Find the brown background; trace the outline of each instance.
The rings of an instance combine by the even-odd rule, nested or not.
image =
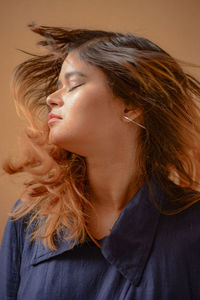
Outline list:
[[[10,96],[9,88],[12,71],[16,65],[22,61],[26,56],[15,49],[20,48],[29,51],[36,50],[34,45],[37,37],[28,30],[26,25],[33,21],[41,25],[64,26],[74,28],[80,28],[101,29],[125,32],[132,32],[149,38],[158,44],[174,56],[184,60],[200,64],[200,0],[80,0],[0,0],[0,67],[0,82],[1,86],[0,91],[1,106],[0,129],[1,138],[0,149],[0,158],[1,162],[10,154],[15,153],[17,149],[17,135],[20,130],[21,124],[16,115],[15,108]],[[5,175],[1,175],[0,180],[0,189],[1,193],[0,202],[0,240],[2,235],[4,226],[10,209],[19,196],[22,189],[22,178],[16,178]],[[199,77],[199,72],[196,68],[191,71]]]

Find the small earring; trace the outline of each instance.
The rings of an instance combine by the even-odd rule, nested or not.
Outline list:
[[[146,127],[139,123],[126,116],[121,116],[124,118],[137,125],[144,129],[146,129]]]

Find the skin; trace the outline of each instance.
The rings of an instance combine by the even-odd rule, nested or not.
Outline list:
[[[138,177],[137,152],[138,135],[141,129],[140,127],[131,123],[122,117],[124,115],[140,122],[141,111],[137,109],[130,109],[126,107],[123,100],[114,96],[107,83],[107,79],[104,73],[97,67],[82,60],[75,49],[68,55],[63,64],[59,77],[59,86],[57,91],[47,97],[47,103],[51,108],[51,112],[63,117],[58,119],[49,124],[50,130],[50,142],[56,144],[69,151],[76,153],[85,157],[87,165],[88,175],[91,191],[91,199],[96,211],[96,215],[91,211],[87,212],[90,217],[90,222],[89,227],[94,236],[99,239],[108,234],[119,215],[123,209],[139,188],[137,181]],[[75,71],[82,72],[87,76],[80,76],[74,75],[66,79],[66,73]],[[75,89],[69,90],[74,87]]]

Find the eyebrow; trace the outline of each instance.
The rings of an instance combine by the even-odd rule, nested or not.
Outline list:
[[[73,71],[65,73],[64,77],[67,81],[70,77],[74,76],[87,77],[85,74],[79,71]],[[61,82],[59,79],[57,82],[57,86],[58,86],[62,83]]]

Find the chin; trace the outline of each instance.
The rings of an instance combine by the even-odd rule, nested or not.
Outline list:
[[[50,131],[49,135],[49,139],[48,140],[50,144],[56,144],[56,139],[52,133]]]
[[[81,155],[81,152],[80,154],[78,150],[77,152],[77,145],[81,146],[80,145],[80,142],[76,143],[68,138],[68,141],[66,135],[64,139],[60,136],[53,134],[50,133],[49,136],[49,143],[52,144],[53,144],[67,151]]]
[[[63,140],[58,136],[54,134],[50,133],[49,136],[49,140],[48,138],[49,143],[63,148]]]

